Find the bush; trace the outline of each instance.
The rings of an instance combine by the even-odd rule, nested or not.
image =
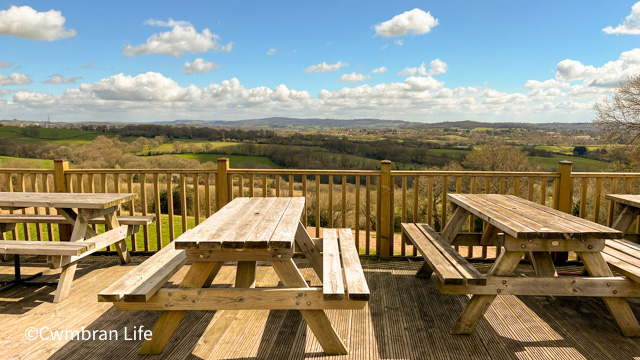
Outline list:
[[[173,213],[176,215],[182,215],[182,206],[180,193],[178,189],[174,189],[172,194],[173,206]],[[194,198],[193,189],[187,187],[185,196],[186,200],[187,215],[193,215]],[[167,193],[169,193],[165,190],[160,192],[160,204],[162,213],[167,214],[168,212],[168,200]]]

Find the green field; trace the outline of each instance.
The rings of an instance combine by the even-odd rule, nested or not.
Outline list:
[[[22,143],[28,143],[28,144],[41,142],[43,141],[61,145],[80,144],[90,143],[94,139],[99,136],[106,136],[110,137],[114,135],[107,133],[90,132],[81,130],[53,128],[39,128],[38,134],[34,136],[25,136],[22,131],[22,128],[14,126],[0,126],[0,139],[10,139]]]
[[[581,172],[585,172],[602,171],[606,168],[607,164],[606,162],[590,159],[588,159],[566,155],[554,155],[551,157],[539,157],[529,156],[528,158],[532,161],[538,161],[546,166],[549,171],[556,171],[558,167],[558,162],[562,160],[567,160],[573,162],[573,171]]]
[[[263,165],[267,165],[271,168],[283,168],[264,156],[235,155],[217,154],[212,154],[208,153],[206,154],[178,154],[177,156],[187,159],[191,159],[200,161],[202,163],[210,161],[216,163],[218,158],[226,157],[230,159],[230,167],[235,168],[246,168],[246,163],[251,162],[255,164]]]
[[[53,168],[53,161],[51,160],[34,159],[26,158],[21,158],[5,156],[0,156],[0,166],[5,167],[6,164],[11,161],[15,161],[26,162],[30,163],[32,167],[44,169],[49,169]]]

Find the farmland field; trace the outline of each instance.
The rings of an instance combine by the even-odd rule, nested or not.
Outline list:
[[[210,161],[216,163],[218,158],[226,157],[230,159],[230,166],[233,168],[241,168],[245,167],[248,162],[261,165],[265,165],[271,168],[283,168],[276,164],[268,158],[263,156],[236,155],[216,154],[201,154],[195,153],[197,154],[179,154],[178,156],[183,158],[190,159],[198,160],[202,163]]]

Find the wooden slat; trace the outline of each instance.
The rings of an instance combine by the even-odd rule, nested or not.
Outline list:
[[[436,275],[443,283],[448,284],[462,285],[466,282],[464,278],[446,258],[438,251],[427,237],[421,231],[416,224],[408,224],[406,223],[401,225],[403,233],[406,234],[413,244],[423,256],[424,260],[436,274]]]
[[[447,240],[443,238],[429,226],[425,224],[421,224],[417,226],[424,236],[428,238],[436,249],[443,255],[446,260],[452,264],[455,268],[465,279],[465,284],[482,285],[486,284],[486,278],[480,273],[466,260],[448,244]]]
[[[348,296],[349,300],[357,300],[368,301],[370,293],[355,244],[352,234],[351,229],[339,229],[338,233],[341,256]]]
[[[65,223],[67,222],[64,216],[60,215],[32,214],[0,214],[0,223],[45,223],[52,224]],[[122,216],[118,217],[119,223],[127,225],[136,225],[140,226],[149,224],[156,221],[156,217],[152,215],[148,216]],[[105,222],[104,218],[96,218],[88,221],[91,224],[104,224]]]
[[[102,291],[98,295],[98,301],[105,302],[115,302],[123,300],[128,301],[146,301],[154,295],[157,290],[161,287],[186,263],[187,259],[186,254],[184,250],[176,250],[173,241],[141,264],[132,269],[129,273],[118,280]]]
[[[271,211],[278,198],[264,198],[251,201],[256,206],[250,210],[246,208],[246,215],[241,218],[234,219],[235,223],[228,233],[223,235],[222,244],[222,248],[233,249],[244,249],[248,241],[251,240],[256,244],[264,244],[256,246],[266,248],[268,237],[264,236],[260,236],[260,230],[263,229],[273,230],[275,226],[281,219],[286,207],[284,207],[278,211]],[[264,227],[264,221],[272,225],[269,227]]]
[[[260,222],[255,228],[255,232],[246,238],[245,247],[251,249],[268,249],[269,241],[273,235],[276,226],[281,220],[284,213],[290,202],[290,198],[265,198],[268,199],[275,199],[270,209],[271,213],[267,216],[262,218]]]
[[[269,248],[278,249],[288,249],[293,248],[293,243],[298,224],[303,213],[305,200],[303,197],[293,197],[282,217],[282,219],[276,228],[272,237],[269,241]]]
[[[76,256],[81,254],[94,247],[94,243],[76,242],[38,242],[22,240],[0,240],[0,254],[33,255],[49,255],[72,256]]]
[[[0,195],[0,207],[13,207],[17,208],[32,207],[74,208],[95,209],[105,209],[133,199],[138,195],[131,193],[123,193],[119,194],[111,193],[101,194],[79,193],[52,193],[8,192],[2,192]]]
[[[342,270],[341,268],[337,233],[336,229],[325,229],[323,237],[323,298],[326,300],[340,300],[344,299],[344,287]]]

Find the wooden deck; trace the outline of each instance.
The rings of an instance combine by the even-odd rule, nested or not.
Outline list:
[[[640,357],[640,339],[623,338],[600,298],[572,298],[499,296],[472,335],[449,335],[449,329],[467,301],[466,295],[440,295],[431,280],[414,277],[422,262],[362,260],[371,293],[369,305],[362,311],[328,311],[332,323],[349,348],[349,355],[328,357],[323,352],[297,311],[190,311],[161,356],[143,356],[136,354],[143,341],[123,339],[126,326],[129,337],[134,327],[150,329],[161,312],[117,312],[110,303],[97,303],[97,293],[145,259],[135,256],[130,264],[121,266],[117,256],[93,256],[81,260],[70,296],[61,304],[52,304],[54,287],[21,287],[0,293],[0,349],[3,359],[298,359],[306,358],[375,359],[630,359]],[[86,330],[104,330],[117,332],[119,340],[27,340],[24,331],[30,327],[58,330],[82,330],[83,325]],[[258,266],[257,286],[275,286],[278,280],[270,266]],[[233,284],[236,266],[224,266],[213,286],[228,287]],[[44,259],[23,257],[24,275],[48,269]],[[13,275],[12,263],[0,263],[0,279],[9,280]],[[296,260],[307,279],[312,278],[312,270],[304,260]],[[630,303],[636,315],[640,315],[640,299],[632,299]],[[558,268],[559,272],[580,272],[580,268]],[[530,266],[522,265],[517,269],[521,274],[531,271]],[[487,264],[475,263],[481,273],[487,270]],[[175,277],[183,277],[186,266]]]

